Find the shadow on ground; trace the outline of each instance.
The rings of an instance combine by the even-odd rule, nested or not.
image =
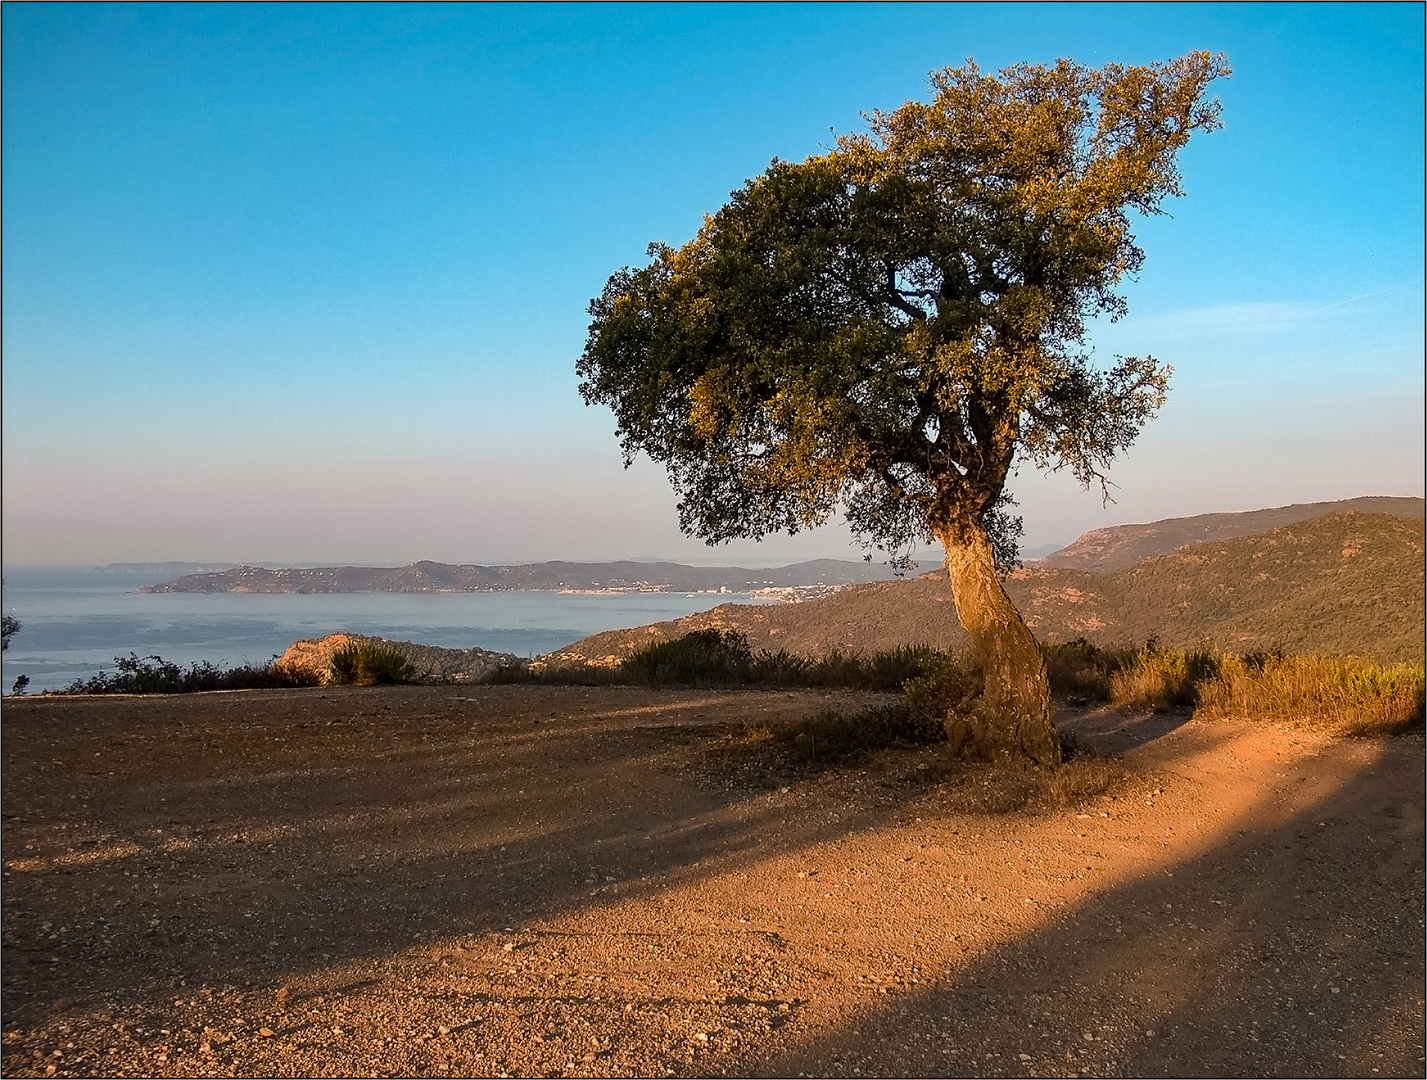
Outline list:
[[[759,929],[760,897],[728,928],[762,993],[729,997],[709,989],[706,946],[695,928],[641,936],[638,911],[718,876],[907,821],[911,787],[861,772],[837,808],[787,789],[698,770],[691,746],[732,722],[811,712],[848,697],[813,693],[732,694],[597,688],[504,687],[462,692],[445,689],[261,692],[178,699],[53,699],[6,706],[4,776],[5,1075],[40,1073],[52,1043],[66,1072],[113,1072],[107,1031],[121,1029],[147,1072],[182,1075],[221,1065],[249,1074],[273,1068],[275,1043],[237,1040],[235,1014],[272,1016],[275,1030],[306,1047],[308,1071],[437,1071],[424,1031],[462,995],[513,1031],[499,1057],[465,1057],[457,1070],[496,1070],[518,1040],[567,1024],[557,1012],[582,1008],[595,1035],[587,1055],[540,1041],[543,1071],[647,1071],[647,1059],[615,1060],[597,1033],[679,1012],[668,1030],[725,1017],[766,1034],[718,1060],[716,1070],[756,1073],[1093,1074],[1333,1073],[1335,1061],[1381,1059],[1383,1075],[1422,1069],[1401,1047],[1420,1044],[1422,968],[1421,754],[1394,753],[1288,825],[1228,843],[1192,864],[1106,892],[1045,928],[951,972],[928,992],[890,997],[835,1033],[798,1043],[799,1000],[777,968],[787,943]],[[339,1046],[289,1007],[371,993],[398,963],[412,1000],[382,1003],[397,1027],[361,1047]],[[599,909],[637,912],[588,947],[624,950],[625,983],[616,996],[574,944],[521,929]],[[1126,725],[1108,716],[1086,722],[1092,738],[1144,744],[1185,721],[1171,714]],[[684,1034],[661,1042],[673,1071],[715,1071],[715,1060],[671,1049]],[[1190,956],[1193,980],[1165,979],[1163,960]],[[1322,857],[1324,843],[1346,836],[1358,858]],[[1417,800],[1404,808],[1379,793],[1406,785]],[[513,964],[538,941],[549,963]],[[705,982],[676,1001],[668,988]]]
[[[891,999],[830,1036],[773,1057],[740,1063],[748,1075],[1044,1075],[1180,1076],[1423,1075],[1423,740],[1417,736],[1394,740],[1378,762],[1332,794],[1267,831],[1243,830],[1202,856],[1103,893],[1048,925],[951,971],[935,988]]]

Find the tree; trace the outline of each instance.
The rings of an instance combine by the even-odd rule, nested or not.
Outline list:
[[[1218,128],[1219,104],[1205,98],[1208,84],[1229,72],[1224,58],[1196,53],[1145,67],[1017,66],[989,76],[972,64],[931,73],[934,100],[870,115],[868,132],[841,138],[830,152],[794,164],[777,160],[748,182],[681,248],[652,244],[648,266],[618,270],[590,306],[592,321],[578,369],[584,400],[612,407],[627,465],[641,451],[664,464],[678,494],[680,527],[712,543],[818,526],[840,507],[860,539],[891,552],[934,539],[943,545],[957,613],[985,670],[985,691],[967,717],[947,719],[951,739],[966,749],[1058,762],[1045,670],[1037,645],[999,583],[1020,529],[1004,485],[1018,458],[1105,488],[1107,469],[1164,402],[1170,370],[1150,357],[1120,358],[1106,371],[1092,365],[1086,344],[1088,319],[1127,311],[1116,286],[1139,270],[1144,257],[1131,231],[1129,213],[1159,214],[1164,198],[1182,194],[1176,156],[1193,132]]]
[[[7,650],[12,637],[22,629],[22,625],[16,617],[7,614],[0,617],[0,639],[0,649]]]

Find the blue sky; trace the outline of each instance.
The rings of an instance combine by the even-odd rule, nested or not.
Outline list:
[[[654,239],[678,243],[773,156],[799,160],[861,125],[861,113],[926,95],[926,72],[973,57],[986,69],[1020,61],[1145,62],[1203,48],[1227,53],[1235,75],[1217,86],[1226,128],[1191,144],[1180,159],[1188,195],[1136,230],[1149,256],[1123,322],[1094,328],[1096,355],[1149,352],[1177,368],[1169,404],[1114,473],[1118,501],[1107,508],[1068,479],[1023,470],[1015,482],[1031,545],[1068,541],[1086,528],[1169,516],[1371,494],[1423,494],[1423,9],[1420,5],[704,6],[9,5],[3,7],[3,534],[6,565],[188,559],[309,562],[512,561],[652,556],[758,562],[856,553],[842,528],[714,550],[678,535],[668,483],[648,462],[623,471],[609,412],[582,405],[572,368],[584,342],[589,297]]]

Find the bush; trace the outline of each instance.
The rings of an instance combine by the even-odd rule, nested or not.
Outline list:
[[[1217,679],[1226,657],[1211,650],[1189,651],[1160,650],[1151,644],[1133,656],[1132,660],[1110,676],[1110,699],[1113,704],[1124,707],[1146,707],[1162,710],[1178,706],[1193,706],[1198,702],[1201,684]]]
[[[115,657],[115,673],[102,671],[88,679],[78,679],[57,693],[66,694],[167,694],[239,689],[280,688],[317,685],[317,679],[270,665],[259,667],[245,666],[224,670],[206,661],[192,663],[187,670],[154,654],[141,658],[132,652],[128,657]]]
[[[490,684],[511,685],[584,685],[589,686],[624,685],[629,683],[630,679],[618,666],[608,666],[583,663],[564,662],[559,664],[529,663],[499,666],[482,681]]]
[[[346,645],[334,651],[330,663],[330,679],[333,684],[364,686],[414,683],[419,679],[420,673],[404,653],[389,645],[376,641],[360,640]]]
[[[637,650],[621,661],[621,669],[631,680],[656,684],[713,685],[749,682],[753,666],[753,656],[744,635],[735,631],[721,632],[715,628],[690,633],[676,640],[654,643]]]
[[[965,712],[974,698],[982,690],[983,680],[981,670],[969,657],[950,653],[941,654],[924,674],[907,681],[903,688],[906,705],[910,713],[919,723],[943,725],[948,715]]]
[[[872,750],[898,745],[929,745],[946,741],[946,733],[940,718],[928,718],[914,714],[904,701],[850,713],[827,711],[811,717],[769,723],[763,726],[769,738],[810,761],[829,765]]]
[[[1111,677],[1134,659],[1135,651],[1126,649],[1110,650],[1099,648],[1082,637],[1066,643],[1041,643],[1040,647],[1045,664],[1050,688],[1053,694],[1072,697],[1106,701],[1111,699]]]
[[[1357,659],[1308,656],[1251,655],[1222,662],[1216,678],[1200,685],[1197,716],[1206,719],[1239,718],[1300,724],[1350,736],[1393,734],[1424,723],[1424,669],[1402,665],[1382,665]]]
[[[627,679],[654,685],[747,685],[793,687],[833,687],[892,692],[900,690],[907,680],[928,674],[942,662],[944,654],[927,647],[903,647],[866,656],[834,650],[815,660],[796,656],[784,650],[753,653],[742,633],[709,629],[696,631],[675,640],[650,644],[625,657],[619,669]]]

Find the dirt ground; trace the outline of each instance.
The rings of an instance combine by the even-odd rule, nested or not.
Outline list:
[[[949,765],[935,749],[900,749],[834,768],[752,754],[740,736],[744,723],[865,705],[870,695],[503,686],[256,691],[183,697],[6,699],[3,712],[3,1075],[1274,1075],[1424,1075],[1424,749],[1422,736],[1342,742],[1280,727],[1086,711],[1061,720],[1112,763],[1080,762],[1081,776],[1119,775],[1108,791],[1069,805],[1015,799],[1016,785],[1045,779]]]

